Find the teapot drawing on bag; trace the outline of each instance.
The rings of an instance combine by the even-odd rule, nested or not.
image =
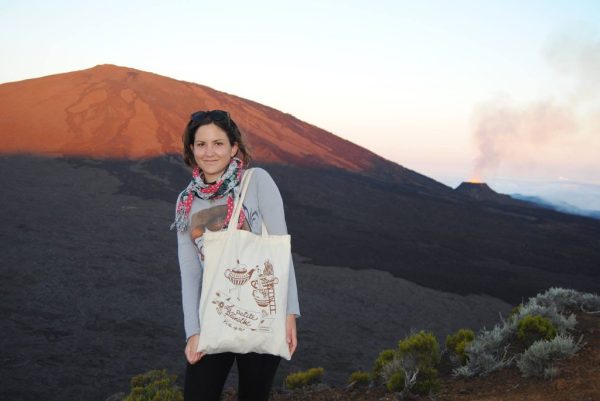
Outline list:
[[[240,290],[243,285],[250,279],[255,269],[248,271],[244,265],[240,265],[238,259],[238,267],[233,269],[228,269],[224,272],[225,276],[235,287],[229,291],[237,289],[237,299],[240,300]]]

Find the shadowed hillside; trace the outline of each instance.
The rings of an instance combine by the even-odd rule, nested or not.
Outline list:
[[[143,164],[14,156],[0,157],[1,187],[0,233],[2,257],[0,261],[0,286],[2,297],[0,327],[3,357],[0,372],[3,379],[0,399],[23,401],[81,399],[103,401],[112,393],[128,389],[130,377],[153,368],[164,368],[176,373],[182,382],[185,365],[183,351],[185,343],[175,232],[167,230],[174,213],[173,195],[163,175],[155,175]],[[478,327],[494,321],[500,312],[506,313],[510,307],[504,301],[485,295],[462,296],[423,287],[380,270],[375,264],[364,270],[309,264],[297,254],[296,268],[302,317],[298,320],[299,348],[292,361],[282,363],[276,381],[278,386],[288,373],[319,364],[327,368],[329,382],[340,385],[346,380],[347,370],[370,364],[377,352],[414,327],[428,327],[442,335],[463,326]],[[167,171],[166,165],[154,160],[157,171]],[[238,377],[234,374],[227,385],[233,385]],[[341,332],[343,336],[332,336],[331,332]]]
[[[310,169],[270,164],[264,165],[276,180],[284,199],[288,228],[293,235],[293,249],[315,264],[379,269],[428,287],[461,294],[478,293],[489,294],[513,303],[551,286],[565,286],[592,292],[600,282],[600,221],[539,208],[511,204],[434,197],[403,186],[388,184],[372,178],[336,169]],[[142,161],[71,159],[64,160],[77,169],[86,166],[106,171],[122,182],[117,193],[165,201],[173,205],[179,191],[187,184],[189,171],[176,158],[165,157]]]

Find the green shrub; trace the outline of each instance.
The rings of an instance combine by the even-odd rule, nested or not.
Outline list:
[[[530,315],[522,318],[519,322],[517,328],[517,337],[526,344],[531,344],[536,341],[541,339],[546,340],[550,340],[556,336],[557,330],[549,319],[538,315]]]
[[[369,384],[370,380],[370,376],[369,372],[361,371],[354,371],[356,372],[352,372],[352,373],[348,379],[348,384],[354,383],[358,386],[366,386]]]
[[[312,368],[305,371],[298,372],[288,375],[285,382],[288,389],[294,389],[299,388],[321,382],[324,370],[321,366],[317,368]]]
[[[464,365],[467,360],[466,347],[474,340],[475,336],[473,331],[468,329],[459,329],[456,333],[446,336],[446,347],[459,357],[460,362]]]
[[[390,361],[382,368],[382,376],[385,380],[388,391],[402,392],[404,394],[411,392],[416,392],[420,394],[426,394],[437,391],[440,387],[435,366],[439,363],[441,358],[439,344],[436,337],[430,332],[420,331],[421,332],[409,336],[399,342],[397,351]]]
[[[399,354],[400,358],[410,356],[416,358],[418,369],[427,368],[432,368],[439,364],[441,357],[439,344],[437,339],[432,333],[421,330],[420,332],[412,335],[399,342]]]
[[[131,392],[123,401],[183,401],[183,395],[180,388],[175,385],[176,375],[169,375],[165,369],[161,370],[153,370],[133,377],[130,382]]]
[[[576,326],[576,317],[572,313],[567,316],[561,313],[555,305],[545,305],[540,303],[537,298],[531,298],[528,302],[521,307],[517,315],[512,320],[508,321],[509,325],[514,329],[515,335],[518,330],[518,325],[521,320],[527,316],[534,316],[539,315],[549,320],[560,335],[561,334],[565,334]]]
[[[392,374],[386,383],[386,387],[388,391],[393,392],[399,392],[403,390],[404,389],[405,381],[405,375],[403,371],[399,370]]]
[[[441,384],[438,378],[438,371],[434,368],[426,368],[418,372],[416,382],[412,388],[411,387],[411,392],[422,395],[426,395],[432,393],[437,393],[441,388]]]
[[[385,366],[393,360],[395,353],[394,349],[387,349],[380,352],[380,353],[374,362],[373,367],[372,376],[373,374],[373,381],[381,380],[382,376],[382,371]]]

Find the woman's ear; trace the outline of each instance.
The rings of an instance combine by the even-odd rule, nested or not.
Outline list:
[[[233,157],[237,154],[239,147],[238,148],[238,144],[236,141],[232,147],[231,153],[231,157]]]

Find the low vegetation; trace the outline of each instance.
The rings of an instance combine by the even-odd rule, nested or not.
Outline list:
[[[552,377],[558,374],[557,360],[571,356],[580,348],[574,343],[570,333],[576,325],[576,319],[572,311],[595,312],[600,311],[600,296],[561,288],[552,288],[532,298],[527,302],[514,309],[508,319],[495,326],[490,330],[482,330],[466,348],[467,360],[466,364],[454,370],[455,376],[484,376],[494,371],[516,363],[524,376]],[[526,346],[525,351],[518,351],[517,340]]]
[[[321,367],[316,368],[312,368],[305,371],[298,372],[288,375],[285,381],[286,388],[291,389],[295,389],[303,387],[321,382],[325,370]]]
[[[446,347],[458,360],[461,365],[465,364],[467,360],[466,347],[474,340],[475,336],[474,332],[472,330],[463,328],[454,333],[447,336],[445,341]]]
[[[388,364],[394,359],[395,353],[394,349],[386,349],[381,351],[378,356],[375,360],[373,364],[372,375],[372,380],[377,383],[383,381],[382,373],[384,367]]]
[[[452,375],[465,377],[484,376],[508,366],[516,366],[524,377],[533,377],[550,379],[559,375],[562,362],[576,354],[584,345],[581,338],[576,342],[572,336],[577,322],[574,312],[580,312],[600,314],[600,296],[561,288],[552,288],[514,308],[507,318],[490,329],[483,329],[477,333],[469,329],[462,328],[447,336],[445,342],[446,349],[442,351],[435,335],[427,331],[414,332],[399,341],[396,348],[382,350],[374,361],[371,371],[355,371],[348,378],[349,389],[378,387],[383,392],[395,392],[398,399],[404,399],[411,395],[425,395],[432,399],[440,391],[441,385],[438,373],[443,355],[448,355],[453,366]],[[154,370],[131,378],[131,391],[123,401],[183,401],[182,390],[175,385],[175,376],[163,371]],[[285,380],[286,390],[302,389],[322,381],[324,373],[322,366],[290,374]]]
[[[557,330],[549,319],[539,315],[531,315],[523,317],[518,323],[517,328],[517,337],[528,346],[541,339],[546,340],[552,340],[557,334]]]
[[[524,377],[542,377],[550,379],[556,376],[559,372],[559,368],[555,364],[559,361],[573,356],[581,347],[580,342],[575,343],[572,337],[567,335],[558,335],[549,340],[539,340],[533,343],[517,360],[517,365]]]
[[[130,382],[130,392],[123,401],[183,401],[183,394],[181,389],[175,385],[176,375],[171,375],[164,370],[153,370],[133,377]]]
[[[404,395],[409,393],[422,394],[434,393],[438,391],[440,386],[438,378],[438,372],[436,368],[440,361],[441,357],[439,344],[437,339],[431,332],[421,331],[411,335],[398,342],[398,348],[394,351],[392,359],[387,362],[381,370],[381,375],[384,380],[387,390],[393,392],[399,392]]]
[[[371,380],[371,375],[369,372],[363,371],[356,371],[352,373],[348,379],[348,383],[351,384],[358,386],[368,386]]]

